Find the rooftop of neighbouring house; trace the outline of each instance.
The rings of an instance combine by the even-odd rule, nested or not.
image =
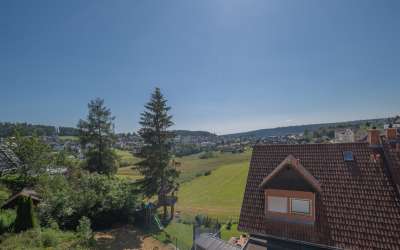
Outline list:
[[[310,144],[302,145],[258,145],[254,147],[240,216],[239,229],[253,234],[268,235],[279,238],[303,242],[309,242],[334,247],[350,249],[400,249],[400,140],[398,135],[389,139],[381,136],[378,132],[369,137],[367,143]],[[289,157],[296,159],[294,167],[306,182],[314,185],[315,195],[315,222],[311,224],[279,220],[273,220],[265,215],[265,183],[275,176],[276,169]],[[292,189],[296,183],[286,183],[288,189]]]
[[[23,197],[30,197],[35,205],[39,203],[41,199],[37,192],[33,190],[28,188],[24,188],[24,189],[10,197],[7,201],[5,201],[1,208],[3,209],[7,209],[16,207],[18,202],[18,198]]]
[[[209,234],[201,234],[199,238],[196,239],[195,244],[197,249],[217,250],[239,250],[242,248],[241,247],[231,244],[221,239]]]
[[[21,164],[20,160],[16,156],[13,152],[13,151],[9,149],[6,145],[0,143],[0,173],[4,173],[5,172],[14,170],[18,168]]]

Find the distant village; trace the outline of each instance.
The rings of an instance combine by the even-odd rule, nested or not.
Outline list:
[[[202,152],[214,151],[218,151],[222,153],[240,153],[244,151],[246,147],[252,147],[257,144],[299,144],[320,143],[324,144],[333,143],[365,142],[367,139],[368,129],[374,127],[383,131],[390,126],[400,129],[400,116],[392,118],[375,120],[344,123],[328,126],[322,126],[316,129],[310,130],[306,128],[303,132],[297,133],[288,133],[284,135],[279,135],[257,136],[251,134],[245,135],[238,134],[238,136],[232,135],[227,136],[223,135],[219,136],[215,134],[204,131],[175,130],[175,137],[172,142],[175,155],[179,157]],[[42,129],[39,134],[42,133],[41,137],[45,143],[49,145],[54,151],[60,151],[65,150],[74,155],[81,160],[83,155],[80,143],[76,135],[79,132],[74,128],[65,128],[67,127],[54,128],[50,126],[43,126],[39,125]],[[113,147],[121,150],[128,151],[135,155],[140,153],[143,143],[140,137],[135,133],[118,133]],[[3,140],[0,132],[0,142]],[[30,127],[36,125],[26,125]]]

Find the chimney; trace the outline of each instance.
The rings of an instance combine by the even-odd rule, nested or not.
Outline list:
[[[368,132],[368,143],[372,146],[376,145],[380,145],[381,144],[380,139],[380,131],[374,127],[375,128],[370,129]]]
[[[386,138],[389,140],[393,140],[397,139],[397,128],[390,127],[386,129]]]

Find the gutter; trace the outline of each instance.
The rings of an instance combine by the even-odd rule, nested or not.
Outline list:
[[[340,248],[326,245],[315,243],[308,242],[299,240],[292,239],[284,237],[279,237],[272,235],[268,234],[264,234],[254,233],[250,235],[253,235],[259,238],[265,238],[268,242],[268,238],[271,239],[279,240],[289,242],[307,246],[315,247],[323,249],[332,250],[343,250],[343,248]]]

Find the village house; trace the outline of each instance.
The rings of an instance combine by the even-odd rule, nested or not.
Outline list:
[[[334,142],[337,143],[348,143],[355,142],[355,136],[354,132],[350,129],[346,128],[348,129],[344,129],[336,130],[335,133],[335,137]]]
[[[376,128],[369,131],[368,142],[332,144],[283,145],[258,145],[254,146],[239,222],[239,229],[250,234],[248,242],[244,249],[248,250],[275,249],[400,249],[400,138],[395,128],[388,128],[383,137]]]

